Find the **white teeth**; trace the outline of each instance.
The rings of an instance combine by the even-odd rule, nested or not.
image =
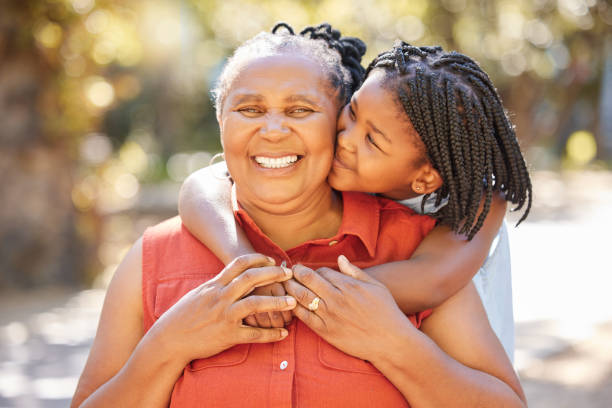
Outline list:
[[[297,155],[291,155],[287,156],[274,158],[261,156],[255,156],[255,161],[263,167],[268,168],[280,168],[287,167],[297,161],[298,157]]]

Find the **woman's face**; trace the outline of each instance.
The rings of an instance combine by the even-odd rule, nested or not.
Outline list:
[[[342,111],[338,123],[338,132],[335,159],[328,179],[331,186],[337,190],[379,193],[394,199],[403,199],[417,195],[410,186],[416,176],[421,165],[427,162],[424,153],[426,149],[404,111],[398,105],[392,93],[384,85],[384,71],[375,69],[369,76]]]
[[[283,54],[253,59],[243,67],[229,89],[224,102],[219,120],[225,157],[230,174],[234,180],[241,203],[261,204],[304,203],[319,189],[329,189],[326,179],[334,156],[333,146],[339,105],[320,67],[309,58],[295,54]]]

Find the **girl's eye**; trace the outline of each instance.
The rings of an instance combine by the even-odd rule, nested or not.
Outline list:
[[[369,133],[365,135],[367,136],[366,137],[367,141],[378,149],[380,150],[379,146],[377,145]]]
[[[351,120],[355,120],[355,115],[351,105],[349,103],[348,108],[349,113],[349,117]]]

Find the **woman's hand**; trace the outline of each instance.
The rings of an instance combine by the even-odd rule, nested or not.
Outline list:
[[[349,262],[344,256],[339,256],[338,265],[343,273],[327,268],[322,268],[316,271],[301,265],[293,266],[294,279],[284,282],[287,293],[295,297],[298,303],[293,313],[326,341],[348,354],[371,362],[376,365],[376,361],[386,358],[391,351],[386,345],[393,344],[392,340],[400,330],[414,330],[413,326],[400,310],[386,287]]]
[[[272,327],[276,328],[280,328],[284,327],[290,323],[292,319],[292,313],[289,311],[281,311],[283,312],[273,311],[275,312],[260,313],[248,316],[245,319],[245,323],[250,326],[264,328],[268,328]],[[282,283],[275,282],[267,285],[255,288],[251,294],[251,295],[264,296],[282,296],[287,295]]]
[[[255,295],[244,297],[256,287],[284,281],[291,278],[292,273],[291,269],[274,266],[273,260],[261,254],[249,254],[235,259],[214,278],[204,283],[186,294],[160,317],[151,329],[165,351],[187,363],[192,360],[209,357],[237,344],[246,343],[262,343],[282,340],[287,334],[287,330],[276,328],[268,329],[245,326],[241,321],[248,316],[257,313],[293,310],[297,302],[292,296],[265,296]]]

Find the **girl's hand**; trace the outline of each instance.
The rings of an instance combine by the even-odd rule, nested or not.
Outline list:
[[[387,361],[392,350],[387,346],[394,343],[399,331],[416,330],[400,310],[386,287],[349,262],[344,256],[339,256],[338,264],[342,273],[328,268],[322,268],[316,271],[301,265],[293,266],[294,279],[286,281],[284,285],[288,293],[297,299],[298,304],[293,311],[295,315],[326,341],[348,354],[372,362],[375,366],[377,361]],[[319,298],[318,304],[315,298]]]
[[[237,344],[246,343],[264,343],[282,340],[287,334],[286,329],[268,329],[245,326],[242,321],[245,317],[257,313],[292,310],[297,303],[292,296],[244,296],[258,286],[284,281],[291,278],[291,270],[275,266],[269,258],[260,254],[250,254],[236,258],[214,278],[187,293],[175,304],[162,315],[150,329],[162,348],[187,364],[192,360],[209,357]]]
[[[280,328],[284,327],[290,323],[292,319],[292,315],[290,311],[281,311],[283,312],[273,311],[275,312],[260,313],[248,316],[244,319],[246,324],[253,327],[268,328],[272,327],[276,328]],[[282,284],[278,282],[275,282],[270,284],[256,288],[251,293],[251,295],[260,296],[283,296],[287,294]]]

